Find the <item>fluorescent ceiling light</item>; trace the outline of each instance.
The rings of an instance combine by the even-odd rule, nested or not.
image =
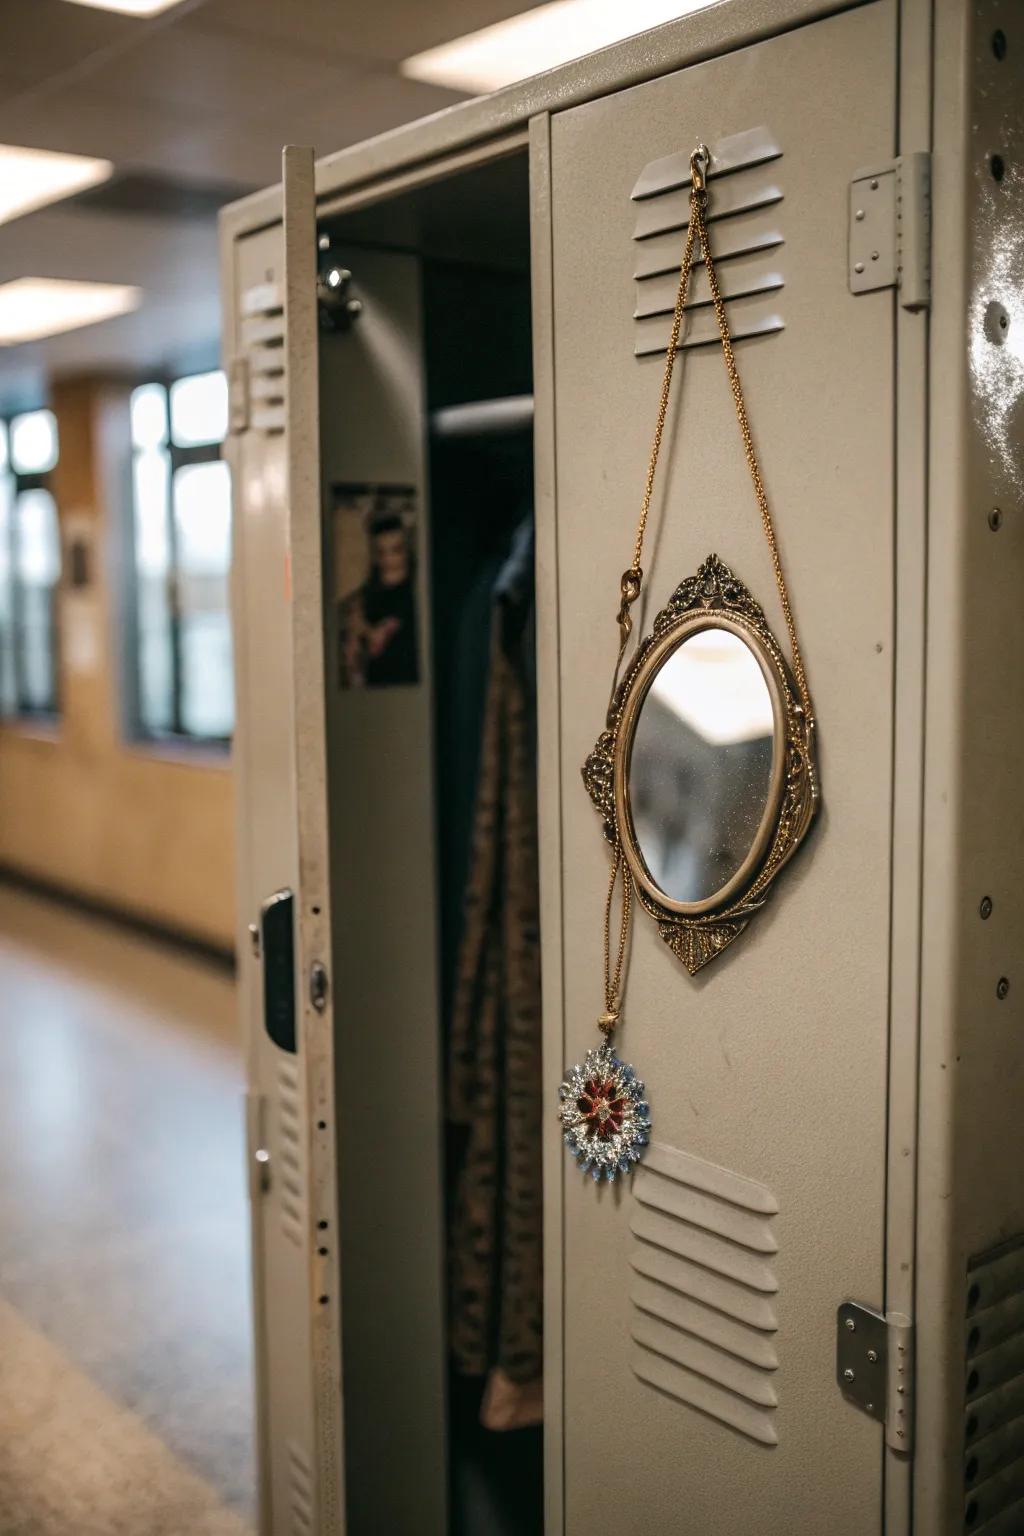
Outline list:
[[[179,3],[181,0],[69,0],[72,3],[123,14],[141,17],[150,17],[158,14]]]
[[[82,156],[0,144],[0,223],[8,221],[106,180],[114,168],[109,161],[89,158]]]
[[[20,278],[0,285],[0,346],[10,346],[96,323],[136,309],[141,299],[141,290],[131,286],[42,278]]]
[[[473,94],[483,94],[537,74],[704,7],[714,0],[577,0],[554,0],[547,4],[406,59],[400,66],[401,74],[417,80]]]

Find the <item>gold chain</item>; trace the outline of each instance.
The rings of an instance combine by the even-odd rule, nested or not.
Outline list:
[[[634,550],[631,571],[642,581],[641,558],[656,472],[666,420],[674,369],[685,306],[691,269],[696,224],[692,216],[688,226],[680,273],[679,285],[666,357],[666,364],[660,396],[653,443],[651,451]],[[691,210],[693,202],[691,193]]]
[[[712,255],[706,221],[707,195],[706,180],[710,157],[706,146],[700,144],[691,156],[690,217],[680,271],[680,277],[653,440],[631,566],[622,576],[622,604],[619,615],[621,638],[620,663],[631,626],[628,609],[640,594],[643,578],[641,560],[656,471],[661,448],[679,338],[688,291],[696,233],[705,264],[726,367],[745,454],[769,550],[790,643],[794,675],[807,719],[813,719],[813,710],[794,619],[767,497],[756,454],[723,300]]]
[[[612,692],[614,700],[619,671],[632,627],[629,609],[639,596],[643,586],[642,553],[666,421],[677,351],[687,299],[696,237],[705,265],[738,424],[772,563],[791,648],[793,672],[808,722],[813,725],[813,709],[767,495],[756,455],[723,300],[712,255],[706,221],[708,196],[705,184],[711,156],[705,145],[699,145],[691,156],[690,212],[653,440],[631,565],[621,577],[620,645]],[[619,1020],[623,970],[631,917],[632,877],[620,842],[616,836],[604,916],[604,967],[606,1011],[597,1022],[608,1040]],[[616,881],[622,873],[621,919],[616,961],[612,964],[611,917]]]
[[[610,1037],[618,1021],[622,976],[631,915],[631,877],[620,843],[616,839],[604,914],[604,966],[606,1011],[598,1022],[606,1037]],[[615,885],[621,870],[623,884],[621,917],[617,956],[613,967],[611,957],[611,916]]]

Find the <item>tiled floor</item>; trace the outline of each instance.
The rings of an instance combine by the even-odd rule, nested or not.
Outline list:
[[[233,985],[229,970],[0,885],[0,1534],[16,1536],[243,1536],[251,1529],[254,1491],[247,1213],[243,1152],[242,1069],[236,1041]]]

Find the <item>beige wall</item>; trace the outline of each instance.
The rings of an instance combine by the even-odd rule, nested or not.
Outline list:
[[[234,933],[233,784],[227,758],[201,749],[176,753],[123,740],[116,635],[116,571],[124,543],[118,537],[126,479],[128,389],[85,379],[57,386],[53,400],[60,434],[61,458],[52,480],[64,534],[84,532],[91,548],[91,581],[77,592],[64,585],[59,598],[61,719],[53,726],[0,722],[0,865],[224,947],[232,946]]]

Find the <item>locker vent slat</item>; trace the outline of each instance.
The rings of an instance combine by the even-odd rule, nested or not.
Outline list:
[[[304,1243],[306,1224],[304,1174],[301,1151],[301,1111],[298,1074],[292,1062],[280,1065],[277,1082],[277,1141],[276,1170],[271,1171],[277,1189],[283,1233],[300,1248]]]
[[[1004,1536],[1024,1530],[1024,1235],[972,1260],[968,1266],[965,1314],[964,1530],[972,1536]]]
[[[709,223],[722,292],[728,303],[731,334],[735,340],[771,334],[785,328],[778,298],[785,282],[782,258],[784,189],[779,173],[782,150],[772,133],[761,126],[711,143]],[[632,194],[634,202],[635,352],[637,356],[665,353],[678,284],[678,274],[689,218],[689,149],[654,161],[642,170]],[[696,254],[680,348],[700,347],[720,339],[700,253]]]
[[[290,1439],[287,1443],[289,1478],[289,1500],[291,1519],[292,1536],[305,1536],[313,1531],[313,1502],[312,1479],[309,1458],[294,1441]]]
[[[781,146],[767,127],[758,127],[708,142],[712,158],[711,176],[722,176],[779,159],[782,154]],[[634,201],[641,201],[680,188],[687,188],[691,185],[690,156],[693,145],[648,164],[641,173],[631,194]]]
[[[265,436],[284,433],[286,401],[283,298],[279,284],[267,281],[244,292],[241,301],[240,335],[249,375],[249,429]]]
[[[774,1262],[778,1247],[772,1220],[779,1207],[767,1187],[659,1142],[653,1144],[634,1178],[631,1229],[642,1245],[630,1256],[634,1277],[630,1293],[633,1372],[645,1383],[765,1444],[776,1444],[777,1371],[775,1294],[778,1288]]]

